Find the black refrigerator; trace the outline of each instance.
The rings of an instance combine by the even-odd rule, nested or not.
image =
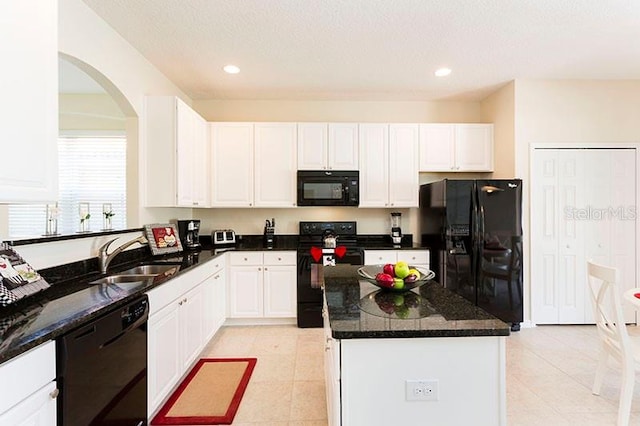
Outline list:
[[[451,290],[461,295],[498,318],[510,324],[513,331],[518,331],[523,318],[522,259],[522,181],[518,179],[502,180],[491,179],[481,180],[460,180],[447,179],[420,186],[420,198],[419,231],[422,246],[430,249],[430,266],[436,275],[435,279]]]

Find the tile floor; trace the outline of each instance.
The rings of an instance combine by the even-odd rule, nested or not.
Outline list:
[[[621,369],[613,362],[605,377],[600,397],[592,395],[591,389],[597,358],[597,342],[595,326],[541,326],[533,328],[525,328],[507,338],[507,406],[509,426],[567,425],[594,426],[615,425]],[[238,357],[253,356],[259,359],[233,424],[235,426],[327,426],[323,369],[323,335],[321,329],[299,329],[294,326],[258,326],[254,327],[223,327],[204,351],[203,356],[220,357]],[[631,424],[640,424],[640,384],[635,388]],[[628,328],[632,335],[640,336],[640,327]]]

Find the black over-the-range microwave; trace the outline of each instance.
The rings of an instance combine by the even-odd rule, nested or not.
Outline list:
[[[317,170],[319,171],[297,171],[297,206],[359,206],[359,171],[353,171]]]

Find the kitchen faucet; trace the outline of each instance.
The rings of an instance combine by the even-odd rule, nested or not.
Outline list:
[[[115,238],[109,241],[100,247],[98,253],[98,259],[100,271],[102,274],[106,274],[108,266],[115,256],[130,246],[136,243],[140,243],[141,245],[148,244],[148,239],[144,236],[140,236],[133,240],[127,242],[118,247],[110,253],[108,253],[108,249],[111,244],[119,238]]]

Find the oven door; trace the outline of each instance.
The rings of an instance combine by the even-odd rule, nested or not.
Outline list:
[[[299,249],[297,263],[298,270],[297,285],[297,321],[298,327],[302,328],[323,327],[322,311],[323,301],[324,267],[321,263],[315,263],[312,258],[309,249]],[[343,264],[359,265],[363,264],[363,252],[359,249],[348,249],[347,253],[342,258],[336,259],[336,263]]]
[[[357,206],[359,201],[357,188],[358,186],[358,172],[306,171],[298,171],[297,184],[297,206]]]

